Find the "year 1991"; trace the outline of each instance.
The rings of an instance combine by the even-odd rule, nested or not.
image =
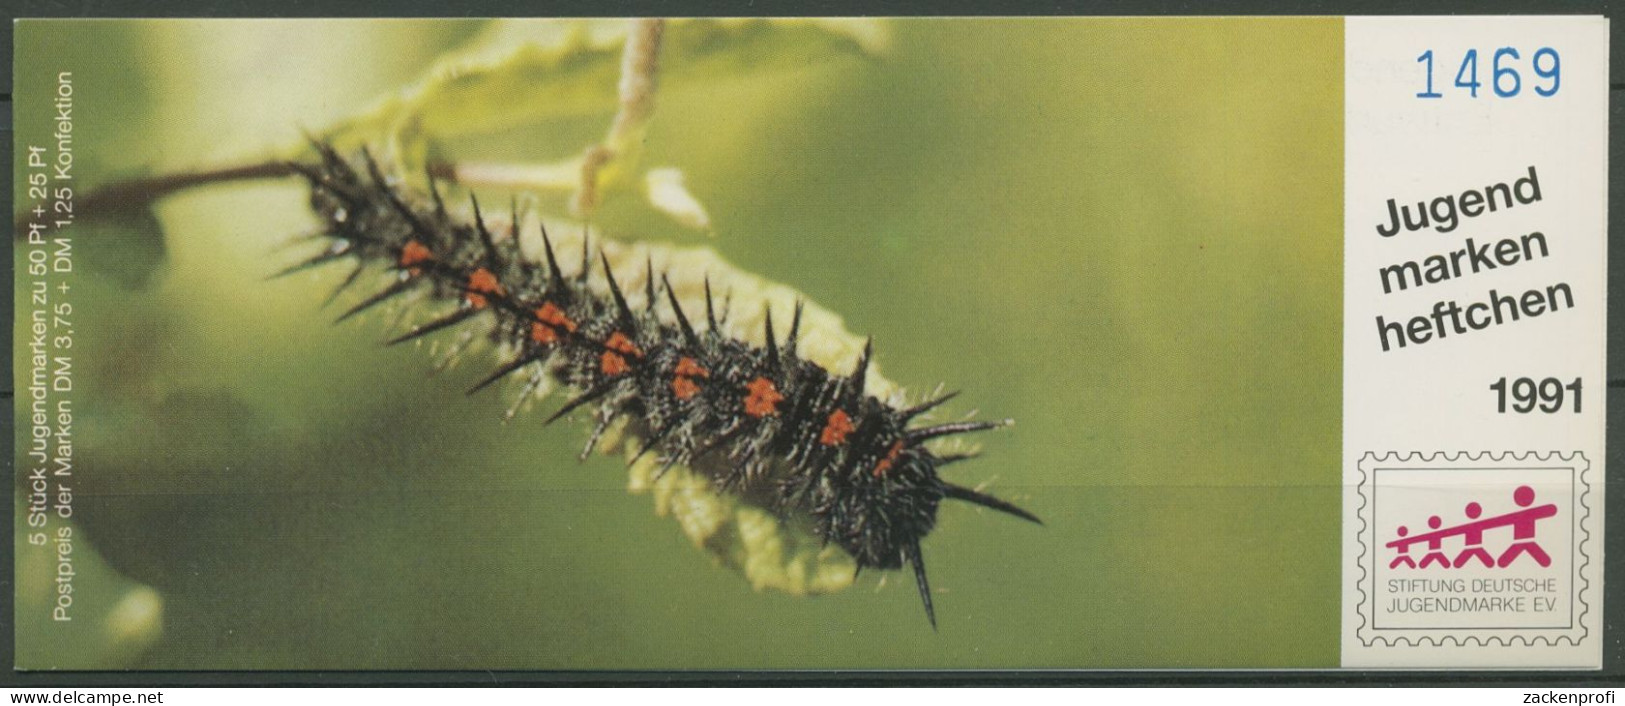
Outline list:
[[[1498,407],[1497,411],[1504,414],[1508,411],[1510,398],[1512,411],[1525,414],[1538,410],[1547,413],[1555,413],[1561,411],[1572,402],[1573,413],[1581,413],[1582,380],[1578,377],[1566,384],[1554,376],[1538,380],[1527,377],[1521,377],[1509,382],[1505,376],[1489,386],[1491,390],[1497,393]]]

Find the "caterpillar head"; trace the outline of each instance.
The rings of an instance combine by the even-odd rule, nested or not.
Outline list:
[[[971,457],[967,454],[938,456],[922,444],[932,438],[1002,426],[1006,422],[964,422],[906,430],[907,419],[947,399],[943,398],[898,414],[898,435],[878,437],[865,451],[854,454],[825,506],[814,510],[821,532],[853,556],[860,568],[900,569],[906,564],[911,566],[928,618],[935,629],[934,611],[920,543],[933,528],[941,501],[949,498],[974,503],[1042,525],[1036,516],[1014,505],[984,493],[943,481],[938,473],[939,467]]]

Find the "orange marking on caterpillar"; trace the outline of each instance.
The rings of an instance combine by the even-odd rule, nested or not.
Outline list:
[[[762,377],[758,377],[748,384],[746,388],[749,394],[744,401],[745,410],[748,415],[758,418],[777,414],[776,404],[784,399],[772,381]]]
[[[574,333],[577,329],[577,324],[551,302],[544,302],[543,306],[536,310],[535,314],[537,319],[555,328],[561,328],[567,332]]]
[[[541,323],[532,323],[530,339],[538,344],[549,345],[557,342],[559,339],[557,332],[550,327]]]
[[[504,291],[494,274],[487,269],[481,267],[470,274],[466,289],[465,300],[475,308],[483,308],[488,304],[487,295],[496,296],[502,296]]]
[[[695,360],[689,357],[681,357],[675,369],[675,374],[681,376],[700,377],[704,378],[709,376],[708,371],[697,363]]]
[[[433,260],[433,253],[428,247],[415,240],[409,240],[402,249],[398,262],[400,267],[409,269],[417,275],[417,266]]]
[[[674,393],[678,399],[686,401],[700,393],[700,387],[690,377],[678,376],[672,381],[672,388]]]
[[[699,394],[701,387],[694,381],[694,377],[709,378],[709,373],[692,358],[684,356],[680,358],[674,370],[675,377],[672,383],[673,392],[679,399],[686,401]]]
[[[904,442],[901,439],[892,445],[886,455],[876,465],[873,471],[874,477],[879,478],[887,471],[892,468],[904,447]]]
[[[822,431],[819,439],[821,444],[828,446],[833,446],[845,443],[846,438],[855,428],[849,416],[844,410],[837,409],[828,416],[826,424]]]
[[[601,356],[601,370],[605,375],[614,376],[622,374],[629,370],[629,366],[623,357],[613,352],[605,351]]]
[[[617,331],[611,335],[604,345],[608,349],[637,357],[642,357],[642,351],[635,346],[625,335]]]

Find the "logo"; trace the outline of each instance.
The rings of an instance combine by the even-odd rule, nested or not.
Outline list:
[[[1578,643],[1587,634],[1581,617],[1590,609],[1596,580],[1588,553],[1599,551],[1581,525],[1593,510],[1584,476],[1590,465],[1582,455],[1390,454],[1368,454],[1360,461],[1359,570],[1355,576],[1360,624],[1356,634],[1365,645],[1532,644],[1537,641]]]
[[[1480,520],[1484,508],[1477,502],[1468,502],[1463,510],[1466,520],[1454,526],[1441,528],[1443,521],[1439,514],[1427,517],[1427,525],[1431,531],[1413,536],[1406,525],[1399,526],[1396,533],[1398,538],[1385,544],[1399,554],[1389,563],[1388,568],[1427,569],[1431,566],[1441,569],[1464,568],[1471,562],[1481,562],[1485,569],[1506,569],[1522,557],[1527,557],[1541,567],[1549,567],[1552,562],[1550,555],[1535,541],[1538,521],[1554,517],[1558,513],[1555,503],[1532,507],[1537,494],[1531,486],[1520,485],[1512,494],[1511,501],[1520,509]],[[1495,558],[1485,546],[1486,533],[1506,534],[1512,542]],[[1452,559],[1444,550],[1446,542],[1460,536],[1464,546]],[[1411,556],[1412,546],[1426,542],[1426,553],[1418,564]]]

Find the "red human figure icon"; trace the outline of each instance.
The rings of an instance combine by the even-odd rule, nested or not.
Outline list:
[[[1505,568],[1523,554],[1529,554],[1541,568],[1550,566],[1551,560],[1547,553],[1534,541],[1536,521],[1556,514],[1556,506],[1551,504],[1530,508],[1535,498],[1535,491],[1529,486],[1520,486],[1514,491],[1513,498],[1518,507],[1528,508],[1496,518],[1512,526],[1514,543],[1500,556],[1497,563],[1499,567]]]
[[[1487,551],[1482,547],[1483,535],[1483,527],[1477,523],[1467,523],[1463,528],[1466,547],[1456,558],[1454,564],[1454,568],[1461,568],[1472,559],[1476,558],[1480,560],[1486,568],[1495,566],[1495,561]],[[1470,520],[1477,520],[1482,513],[1482,507],[1476,502],[1469,502],[1465,508],[1465,515]]]
[[[1434,533],[1429,533],[1433,535],[1428,540],[1428,551],[1420,562],[1419,568],[1425,569],[1435,563],[1446,569],[1451,568],[1451,562],[1441,550],[1443,538]],[[1442,523],[1441,517],[1435,515],[1428,518],[1428,526],[1433,530],[1438,530]]]
[[[1399,554],[1390,564],[1389,568],[1393,569],[1403,564],[1413,569],[1418,568],[1415,562],[1408,554],[1410,546],[1409,543],[1404,543],[1397,546],[1397,550]],[[1408,536],[1408,528],[1405,526],[1399,526],[1397,530],[1397,535],[1401,538]]]

